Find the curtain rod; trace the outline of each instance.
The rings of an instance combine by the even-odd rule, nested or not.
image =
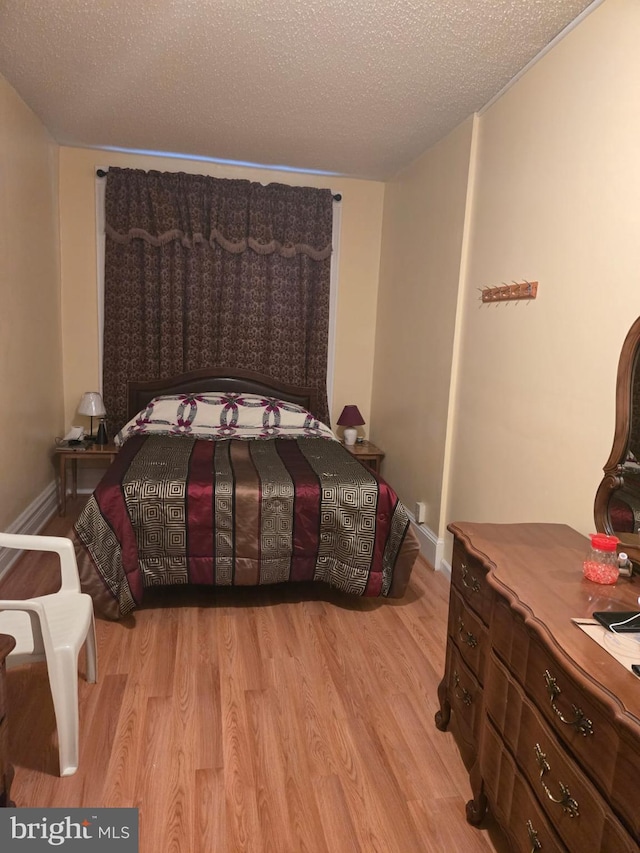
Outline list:
[[[107,171],[100,169],[99,168],[96,172],[97,177],[101,178],[106,177]],[[334,201],[338,202],[342,200],[342,195],[339,193],[332,195]]]

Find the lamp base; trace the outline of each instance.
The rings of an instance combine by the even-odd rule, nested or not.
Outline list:
[[[346,427],[343,431],[343,436],[345,445],[351,446],[355,445],[357,437],[357,429],[353,427]]]
[[[108,443],[108,438],[104,418],[100,422],[100,423],[95,441],[96,444],[103,446]]]

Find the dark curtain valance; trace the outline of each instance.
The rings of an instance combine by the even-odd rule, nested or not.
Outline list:
[[[326,260],[331,254],[333,197],[330,190],[275,184],[264,185],[246,180],[223,179],[183,173],[168,173],[111,167],[108,171],[105,206],[107,235],[116,242],[124,244],[138,238],[156,246],[178,240],[187,249],[198,243],[217,244],[228,252],[239,254],[248,248],[259,254],[276,254],[287,257],[303,254],[316,261]]]

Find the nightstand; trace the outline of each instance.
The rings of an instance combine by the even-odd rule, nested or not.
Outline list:
[[[77,498],[77,468],[78,462],[94,462],[98,460],[108,463],[112,462],[117,454],[118,449],[113,443],[105,445],[90,444],[87,448],[64,446],[56,446],[53,451],[59,460],[59,477],[60,481],[59,504],[59,514],[63,517],[66,513],[67,479],[67,462],[71,460],[72,478],[72,497]]]
[[[380,468],[381,462],[385,455],[373,442],[365,441],[351,445],[344,445],[345,449],[358,458],[358,460],[378,474],[380,473]]]

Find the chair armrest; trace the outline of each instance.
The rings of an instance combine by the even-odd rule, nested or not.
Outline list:
[[[12,534],[0,532],[0,547],[22,550],[45,551],[58,553],[60,559],[61,581],[61,590],[79,592],[81,588],[73,544],[70,539],[62,537],[38,535]]]
[[[31,632],[33,637],[34,647],[39,647],[45,649],[49,655],[53,652],[53,646],[46,613],[45,609],[42,603],[36,599],[16,600],[11,599],[9,600],[0,600],[0,616],[3,611],[26,612],[29,616],[31,627]],[[5,629],[7,633],[11,634],[10,626],[6,626]]]
[[[45,615],[43,606],[38,600],[20,599],[9,599],[7,600],[0,600],[0,612],[9,610],[14,611],[28,611],[36,613],[38,616],[42,617]]]

